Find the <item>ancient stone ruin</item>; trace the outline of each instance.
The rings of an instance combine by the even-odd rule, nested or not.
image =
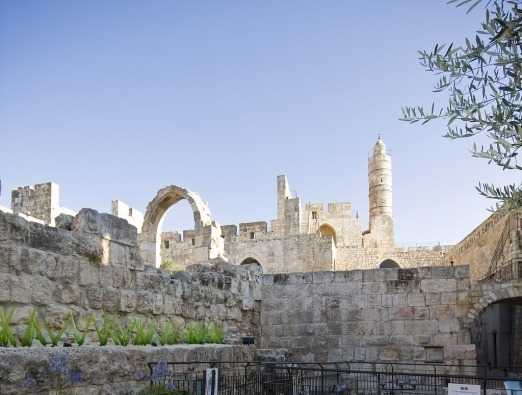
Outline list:
[[[217,322],[223,329],[225,345],[123,347],[117,344],[98,347],[94,327],[86,328],[86,346],[67,348],[35,345],[31,348],[0,347],[0,394],[36,393],[56,390],[56,360],[68,369],[64,387],[88,393],[132,393],[130,389],[147,386],[149,380],[147,363],[161,361],[230,360],[253,361],[261,350],[269,350],[291,361],[308,362],[400,363],[510,366],[515,372],[522,359],[522,293],[522,213],[494,214],[456,246],[402,249],[395,246],[392,207],[391,160],[380,138],[369,160],[369,230],[363,230],[349,203],[309,204],[301,208],[300,199],[290,194],[286,177],[278,176],[277,217],[269,225],[265,221],[245,224],[219,226],[199,194],[173,184],[160,190],[147,206],[144,215],[120,201],[113,201],[112,215],[85,208],[76,213],[59,207],[58,185],[50,183],[16,189],[12,195],[12,209],[0,209],[0,308],[15,308],[12,323],[15,333],[22,335],[35,315],[52,329],[62,327],[71,316],[79,322],[91,316],[100,323],[108,313],[121,323],[136,319],[160,325],[172,321],[181,329],[199,322]],[[191,204],[195,227],[180,234],[161,234],[161,223],[167,209],[184,198]],[[183,257],[184,271],[172,272],[161,269],[161,257]],[[244,345],[244,339],[254,339],[254,345]]]

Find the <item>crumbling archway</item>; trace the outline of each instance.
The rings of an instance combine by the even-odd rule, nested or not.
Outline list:
[[[212,259],[223,255],[223,240],[221,236],[221,228],[212,219],[210,211],[207,205],[203,200],[198,193],[189,190],[175,185],[170,185],[159,190],[154,199],[147,205],[141,234],[139,244],[140,254],[145,264],[152,265],[156,267],[160,267],[160,236],[158,232],[161,227],[162,222],[168,209],[182,199],[186,199],[189,203],[193,212],[195,226],[194,229],[196,233],[208,232],[210,236],[201,239],[209,240],[208,245],[204,245],[198,246],[208,248],[205,259]]]

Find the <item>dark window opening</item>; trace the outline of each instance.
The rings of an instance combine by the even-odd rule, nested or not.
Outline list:
[[[250,239],[255,239],[255,232],[250,232]]]
[[[498,333],[494,332],[492,334],[492,339],[493,357],[493,366],[494,368],[498,367],[498,358],[497,339],[497,334]]]
[[[167,250],[168,249],[170,248],[170,244],[169,240],[164,240],[164,246]]]
[[[312,219],[317,219],[317,212],[316,211],[312,211]]]
[[[196,245],[195,244],[195,238],[192,238],[191,241],[192,246]]]
[[[379,266],[379,268],[400,268],[399,264],[393,260],[391,259],[385,259]]]
[[[132,217],[133,215],[133,209],[131,208],[129,208],[128,212],[128,216]]]

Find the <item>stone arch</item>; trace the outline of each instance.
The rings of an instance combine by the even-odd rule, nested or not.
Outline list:
[[[475,284],[470,293],[480,295],[472,305],[467,317],[471,340],[476,349],[477,364],[487,365],[493,373],[504,371],[504,375],[509,371],[520,371],[520,362],[522,358],[522,336],[520,322],[522,318],[522,281],[513,281],[502,283],[488,281]]]
[[[397,262],[392,259],[389,258],[384,260],[380,263],[379,268],[400,268],[400,266]]]
[[[481,295],[478,299],[472,306],[468,313],[468,318],[470,322],[477,318],[479,315],[487,306],[506,299],[522,298],[522,281],[518,280],[501,283],[491,281],[487,282],[477,283],[474,287],[478,287],[477,292]]]
[[[153,265],[159,268],[160,262],[160,238],[158,233],[167,210],[181,200],[186,199],[192,208],[196,233],[201,232],[206,229],[210,234],[210,241],[208,247],[208,260],[223,255],[223,240],[221,237],[221,228],[212,219],[210,211],[207,205],[198,193],[189,190],[175,185],[170,185],[159,190],[155,197],[147,206],[144,218],[139,244],[140,254],[145,264]]]
[[[322,237],[332,237],[332,238],[335,244],[336,242],[336,233],[334,228],[330,225],[326,223],[323,223],[318,229],[318,234]]]
[[[245,267],[249,270],[259,274],[263,274],[263,268],[259,261],[255,258],[251,257],[246,257],[240,264],[240,266]]]

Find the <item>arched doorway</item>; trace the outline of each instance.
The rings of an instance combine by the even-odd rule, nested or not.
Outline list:
[[[263,273],[263,269],[260,263],[255,258],[249,257],[241,261],[240,265],[248,270],[253,272],[257,274],[261,274]]]
[[[208,247],[208,253],[204,252],[208,260],[223,255],[223,241],[220,227],[213,221],[208,207],[197,193],[175,185],[171,185],[161,189],[154,198],[148,205],[145,213],[143,225],[139,240],[139,244],[140,254],[145,264],[153,265],[158,268],[161,262],[160,255],[160,239],[158,231],[168,209],[182,199],[186,199],[190,205],[192,209],[194,220],[194,228],[195,232],[209,231],[210,245],[200,246],[203,250]]]
[[[487,281],[476,283],[471,290],[481,296],[475,300],[468,314],[468,325],[470,329],[471,341],[476,346],[477,363],[490,367],[493,373],[522,373],[522,281],[516,280],[503,282]]]
[[[522,372],[522,297],[516,297],[501,300],[493,303],[485,307],[478,315],[472,323],[471,328],[471,338],[472,342],[476,347],[478,365],[488,366],[493,373],[518,373]]]
[[[379,268],[400,268],[399,264],[395,261],[391,259],[386,259],[380,263]]]
[[[333,227],[327,224],[322,224],[319,228],[318,230],[318,234],[322,237],[328,238],[332,238],[335,244],[336,242],[336,233]]]

